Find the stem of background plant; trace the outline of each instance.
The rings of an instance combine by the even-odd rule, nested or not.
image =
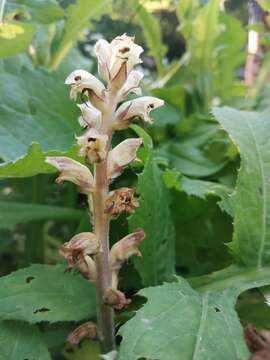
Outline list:
[[[109,192],[109,182],[107,172],[107,159],[111,144],[111,138],[112,134],[108,125],[116,107],[115,96],[110,97],[106,111],[103,114],[103,126],[102,133],[107,134],[109,138],[107,146],[107,155],[103,162],[95,165],[95,191],[93,195],[94,230],[96,235],[100,242],[102,251],[97,254],[95,258],[97,273],[96,290],[97,288],[97,316],[100,339],[100,344],[102,353],[107,353],[115,349],[114,320],[114,311],[112,307],[105,304],[104,299],[105,291],[112,286],[112,277],[109,265],[109,232],[110,218],[105,212],[105,202]]]
[[[43,225],[44,225],[42,221],[35,221],[28,224],[28,228],[27,235],[25,243],[25,248],[26,260],[28,264],[33,263],[44,263],[45,254],[43,229]],[[31,202],[35,204],[43,202],[44,198],[43,185],[44,187],[44,178],[39,175],[30,178],[31,184]]]
[[[4,11],[6,0],[0,0],[0,24],[3,23]]]

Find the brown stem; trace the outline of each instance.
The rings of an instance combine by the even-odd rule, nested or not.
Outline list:
[[[95,256],[97,275],[96,287],[97,299],[97,316],[100,340],[100,344],[102,353],[107,353],[115,349],[114,322],[114,309],[103,302],[105,292],[112,284],[112,275],[109,266],[109,228],[110,220],[108,216],[105,212],[105,203],[109,190],[109,183],[107,173],[107,155],[106,157],[101,163],[95,165],[95,191],[93,195],[94,230],[97,237],[101,244],[102,251]],[[111,132],[109,124],[116,107],[116,103],[115,99],[112,95],[109,99],[107,108],[103,115],[103,127],[102,132],[108,135],[109,139],[107,149],[107,154],[110,149],[111,137]]]

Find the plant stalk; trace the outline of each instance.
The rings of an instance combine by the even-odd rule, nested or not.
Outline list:
[[[95,191],[93,195],[94,230],[95,233],[101,244],[101,251],[95,257],[97,276],[96,286],[97,292],[97,315],[100,343],[102,353],[107,353],[115,349],[114,320],[114,311],[112,307],[107,305],[103,301],[106,289],[112,286],[112,276],[109,265],[109,234],[110,218],[105,212],[105,204],[109,191],[109,182],[107,172],[108,155],[111,145],[111,131],[109,125],[110,122],[116,107],[115,97],[111,94],[106,111],[103,114],[103,126],[102,133],[107,134],[109,138],[107,146],[107,154],[105,159],[100,163],[95,165]]]
[[[0,24],[3,23],[4,11],[6,0],[0,0]]]

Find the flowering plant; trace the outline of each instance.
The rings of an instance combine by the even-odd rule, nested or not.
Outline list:
[[[145,237],[144,229],[139,229],[123,238],[110,248],[109,237],[109,225],[111,220],[117,218],[122,212],[131,213],[139,206],[139,202],[135,195],[135,189],[125,187],[110,191],[109,187],[114,178],[120,175],[126,166],[137,159],[137,151],[142,143],[142,138],[128,138],[113,148],[111,144],[114,131],[128,128],[131,122],[137,118],[143,121],[151,122],[150,112],[164,104],[163,100],[150,96],[142,97],[128,101],[123,101],[131,93],[140,94],[139,84],[143,76],[141,72],[133,69],[135,65],[141,63],[140,55],[144,49],[134,42],[134,38],[123,34],[109,43],[105,40],[100,40],[96,43],[95,50],[98,61],[98,68],[100,77],[107,82],[107,87],[93,75],[84,70],[75,70],[66,79],[65,83],[71,86],[70,97],[76,101],[78,94],[85,94],[88,98],[87,102],[79,105],[82,114],[79,119],[79,123],[85,129],[84,134],[76,138],[79,149],[79,154],[87,165],[82,164],[68,157],[47,157],[46,161],[59,170],[60,174],[55,182],[60,183],[66,180],[75,183],[78,187],[80,192],[87,195],[93,226],[93,232],[86,232],[75,235],[70,241],[61,246],[60,251],[67,261],[69,268],[75,267],[83,276],[96,284],[97,294],[97,329],[94,333],[100,340],[102,351],[106,353],[115,349],[114,330],[114,309],[123,309],[131,302],[119,288],[119,281],[118,274],[123,264],[133,255],[140,256],[139,246]],[[86,336],[89,332],[75,330],[75,334]],[[78,339],[74,334],[71,338],[73,343],[77,343]],[[94,169],[94,174],[89,168],[90,164]],[[89,322],[84,326],[89,330]],[[90,326],[91,334],[94,326]],[[85,328],[81,324],[80,329]]]

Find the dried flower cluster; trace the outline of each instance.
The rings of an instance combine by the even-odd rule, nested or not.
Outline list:
[[[91,281],[96,283],[100,310],[98,317],[99,334],[105,339],[108,324],[103,324],[107,312],[109,318],[108,306],[117,309],[121,309],[127,306],[130,302],[118,288],[119,283],[118,274],[124,262],[134,255],[140,256],[139,246],[145,236],[144,231],[140,229],[128,235],[113,245],[110,251],[108,238],[110,221],[117,218],[122,212],[131,213],[140,205],[135,195],[135,189],[127,188],[122,188],[109,192],[109,183],[121,174],[125,167],[136,159],[137,151],[143,140],[139,138],[128,138],[111,149],[111,141],[114,131],[128,128],[134,118],[151,123],[150,112],[163,105],[163,101],[157,98],[148,96],[122,102],[131,93],[140,94],[139,84],[143,77],[142,73],[132,68],[143,61],[139,58],[144,49],[134,42],[134,38],[125,34],[116,38],[110,43],[104,40],[99,40],[94,48],[98,61],[98,69],[100,77],[107,82],[107,87],[93,75],[84,70],[75,70],[67,78],[65,83],[71,86],[70,97],[76,101],[78,94],[86,96],[88,101],[78,105],[81,111],[79,123],[85,129],[84,133],[76,138],[82,162],[78,162],[68,157],[47,157],[46,162],[59,169],[60,174],[56,181],[60,183],[66,180],[72,182],[78,186],[80,192],[87,195],[89,199],[90,210],[93,216],[94,233],[88,232],[75,235],[70,241],[61,246],[60,253],[66,258],[69,268],[75,268]],[[95,175],[90,171],[93,166]]]

